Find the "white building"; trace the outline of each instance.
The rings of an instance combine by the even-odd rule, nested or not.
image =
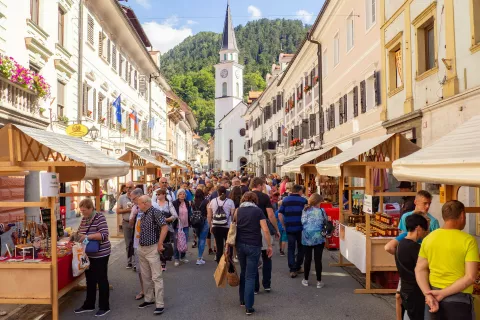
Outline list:
[[[245,126],[244,122],[241,118],[246,110],[246,105],[242,102],[243,96],[243,71],[244,67],[238,63],[239,52],[236,41],[229,5],[227,5],[222,41],[222,47],[219,54],[220,62],[215,65],[215,76],[216,82],[215,97],[215,160],[214,165],[215,169],[228,170],[239,170],[242,164],[246,164],[244,144]]]

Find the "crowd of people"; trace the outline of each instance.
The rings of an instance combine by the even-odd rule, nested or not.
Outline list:
[[[135,270],[139,275],[139,292],[134,298],[143,301],[138,308],[155,306],[154,314],[164,313],[163,274],[172,262],[175,268],[189,262],[186,257],[189,236],[193,235],[192,248],[197,249],[196,266],[206,265],[205,254],[212,255],[217,264],[227,254],[240,266],[239,302],[248,316],[254,313],[254,297],[262,288],[266,293],[272,292],[273,242],[277,240],[279,256],[287,256],[284,272],[292,278],[302,275],[301,284],[308,287],[312,260],[315,264],[316,288],[321,289],[326,285],[322,280],[322,256],[328,232],[329,219],[322,207],[325,200],[317,193],[307,195],[303,186],[294,184],[287,176],[281,179],[276,175],[261,177],[234,172],[204,173],[178,185],[172,185],[166,177],[160,177],[151,185],[136,185],[132,182],[126,183],[117,201],[116,214],[121,215],[127,262],[126,268]],[[399,227],[403,232],[384,248],[394,255],[401,279],[397,296],[397,319],[402,319],[405,312],[412,320],[429,319],[472,319],[473,311],[472,285],[476,278],[479,255],[475,238],[463,231],[466,221],[465,208],[460,201],[449,201],[442,207],[443,228],[429,212],[432,196],[422,189],[414,199],[404,198],[412,211],[402,213]],[[83,219],[79,230],[89,240],[102,241],[101,251],[89,255],[93,263],[87,273],[87,297],[83,306],[74,312],[79,313],[94,311],[97,284],[100,298],[97,315],[101,316],[109,312],[108,295],[108,257],[110,253],[105,217],[93,211],[93,202],[85,200],[80,203]],[[226,245],[229,228],[233,221],[237,224],[236,246]]]

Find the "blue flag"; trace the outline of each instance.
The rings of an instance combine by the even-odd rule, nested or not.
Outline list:
[[[113,102],[113,106],[116,110],[115,109],[116,114],[116,118],[117,122],[121,124],[122,122],[122,118],[121,101],[121,95],[119,95],[117,99]]]
[[[148,128],[149,128],[153,129],[155,125],[155,118],[152,117],[148,123]]]

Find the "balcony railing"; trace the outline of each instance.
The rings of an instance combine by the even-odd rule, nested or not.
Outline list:
[[[38,98],[37,94],[33,91],[11,82],[3,77],[0,77],[0,102],[1,106],[18,111],[29,114],[37,113],[38,109]]]
[[[274,141],[269,140],[271,141],[266,141],[262,143],[262,150],[263,152],[270,151],[276,151],[276,147],[277,143],[278,142]]]

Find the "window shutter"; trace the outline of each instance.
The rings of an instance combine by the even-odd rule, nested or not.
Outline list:
[[[92,45],[94,45],[94,21],[93,19],[89,14],[88,19],[87,34],[87,38],[88,42]]]
[[[323,137],[325,130],[325,117],[324,112],[322,107],[320,107],[319,120],[319,131],[320,140],[323,141]]]
[[[357,117],[358,115],[358,86],[355,86],[353,92],[353,105],[354,117]]]
[[[88,107],[88,87],[86,83],[84,83],[83,86],[83,116],[85,116],[87,115]]]
[[[103,55],[103,49],[104,51],[103,44],[103,34],[100,30],[99,35],[99,42],[98,46],[99,48],[98,53],[101,58]]]
[[[98,112],[97,119],[98,123],[101,124],[102,122],[103,108],[103,96],[99,96],[98,107],[97,114]]]
[[[137,70],[135,70],[134,73],[134,89],[137,89],[138,87],[138,81],[137,74]]]
[[[374,71],[374,81],[375,99],[375,105],[378,106],[381,104],[381,100],[380,81],[380,71],[376,71],[375,73]]]
[[[112,48],[112,55],[111,59],[112,63],[112,67],[115,71],[117,68],[117,54],[116,45],[113,45]]]
[[[281,135],[282,137],[281,127],[278,127],[277,130],[277,144],[281,144]]]
[[[273,101],[272,107],[273,109],[273,114],[276,114],[277,110],[277,103],[275,98]]]
[[[299,139],[300,137],[300,129],[299,125],[296,125],[294,128],[294,139]]]
[[[366,111],[366,82],[364,79],[360,84],[360,99],[361,109],[361,113],[365,113]]]
[[[344,120],[344,114],[343,101],[343,97],[340,97],[339,102],[339,123],[340,125],[343,124]]]
[[[146,97],[146,76],[144,75],[140,75],[139,82],[139,90],[141,95],[145,97]]]
[[[111,41],[109,38],[107,41],[107,60],[110,65],[111,59]]]
[[[107,121],[106,123],[109,128],[110,128],[111,124],[115,123],[114,122],[113,112],[113,108],[110,104],[110,101],[111,100],[107,99]]]
[[[328,129],[334,129],[335,127],[335,104],[333,104],[331,105],[330,118],[330,128]]]
[[[342,122],[346,123],[348,119],[348,98],[346,93],[343,98],[343,101],[344,105],[343,103],[344,113],[344,121]],[[342,107],[341,105],[340,107]]]
[[[93,104],[92,117],[94,121],[96,118],[96,112],[97,106],[96,108],[97,102],[97,94],[96,89],[93,89]]]
[[[301,139],[308,139],[309,135],[309,123],[308,119],[304,119],[302,120],[301,129]]]
[[[312,137],[316,135],[316,115],[314,114],[310,114],[310,137]]]

